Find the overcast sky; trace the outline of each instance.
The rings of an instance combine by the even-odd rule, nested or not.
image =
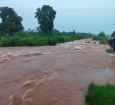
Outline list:
[[[17,13],[19,15],[23,17],[23,24],[25,28],[26,29],[30,28],[33,29],[38,26],[37,21],[34,17],[35,17],[34,13],[35,13],[37,8],[41,7],[44,5],[48,5],[52,6],[57,13],[56,16],[55,23],[54,21],[55,28],[61,31],[71,31],[76,30],[76,32],[84,32],[99,33],[100,31],[104,31],[107,34],[111,34],[115,29],[115,0],[0,0],[0,7],[5,6],[12,7]]]

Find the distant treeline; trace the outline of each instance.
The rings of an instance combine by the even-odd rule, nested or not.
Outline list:
[[[29,29],[25,31],[24,31],[24,27],[22,23],[23,19],[22,17],[17,14],[13,8],[9,7],[0,7],[0,20],[1,18],[0,25],[0,36],[4,36],[5,34],[9,34],[11,36],[15,34],[17,32],[23,31],[26,32],[32,35],[85,35],[83,36],[88,35],[94,35],[90,33],[76,33],[74,29],[70,32],[64,32],[66,31],[61,32],[55,29],[54,28],[54,21],[56,17],[57,12],[50,6],[48,5],[43,5],[42,7],[37,9],[33,15],[35,15],[35,18],[38,20],[35,22],[38,22],[38,27],[37,27],[34,29]],[[105,37],[105,33],[104,32],[100,32],[102,33],[99,33],[99,36]],[[112,37],[115,37],[115,32],[113,32],[112,35]]]
[[[57,12],[50,6],[48,5],[43,5],[43,7],[37,9],[34,15],[37,20],[36,22],[38,22],[38,27],[37,27],[34,29],[32,29],[24,30],[23,23],[22,25],[23,18],[17,14],[13,8],[9,7],[0,7],[0,20],[1,18],[0,25],[0,46],[36,46],[51,45],[55,45],[58,43],[68,42],[70,41],[82,39],[87,38],[92,38],[100,41],[102,45],[103,44],[107,44],[108,42],[108,38],[107,40],[106,35],[104,32],[100,32],[98,35],[98,37],[93,37],[96,35],[89,33],[79,33],[74,30],[74,29],[70,32],[64,32],[66,31],[60,32],[59,30],[55,29],[54,28],[54,21],[56,17]],[[113,32],[112,35],[112,37],[115,37],[115,32]]]
[[[88,33],[81,33],[83,32],[79,33],[81,32],[76,33],[75,31],[65,32],[66,31],[60,32],[59,30],[55,29],[53,29],[52,35],[74,35],[72,36],[76,35],[87,36],[96,36],[94,34]],[[29,29],[23,32],[30,34],[31,35],[47,35],[43,33],[43,32],[36,29],[35,30],[33,29]]]

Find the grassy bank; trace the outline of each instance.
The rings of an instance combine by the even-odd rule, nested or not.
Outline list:
[[[0,45],[1,47],[14,46],[37,46],[52,45],[56,45],[57,43],[61,43],[77,40],[87,38],[89,38],[89,36],[84,35],[86,36],[76,35],[75,36],[69,35],[57,35],[47,36],[41,35],[43,36],[39,35],[33,36],[26,33],[22,33],[23,32],[19,33],[15,33],[15,34],[11,36],[9,35],[5,35],[5,36],[0,38]]]
[[[62,43],[71,41],[83,39],[88,38],[93,38],[93,40],[99,40],[100,42],[100,44],[108,44],[109,40],[109,39],[105,37],[101,37],[89,35],[87,33],[87,35],[79,33],[75,34],[77,35],[73,35],[59,34],[60,35],[56,34],[55,36],[55,34],[51,36],[45,35],[41,35],[33,34],[21,31],[22,32],[18,32],[12,35],[8,35],[8,34],[5,35],[0,38],[0,47],[6,47],[10,46],[8,47],[15,46],[37,46],[52,45],[56,45],[58,43]]]
[[[112,49],[107,49],[106,52],[109,53],[113,54],[113,53]]]
[[[86,105],[115,105],[115,85],[111,84],[101,85],[97,85],[93,83],[91,83],[88,88],[87,95],[86,93],[85,99]]]
[[[108,44],[109,43],[109,39],[105,37],[102,37],[96,36],[92,38],[94,39],[92,40],[99,40],[100,42],[100,44]]]

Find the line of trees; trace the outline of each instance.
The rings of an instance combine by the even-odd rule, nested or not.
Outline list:
[[[51,34],[59,35],[63,34],[64,35],[79,35],[77,34],[82,35],[93,35],[90,33],[76,33],[74,29],[72,32],[67,32],[63,31],[62,33],[59,31],[55,29],[53,29],[54,27],[54,21],[56,16],[56,12],[51,6],[47,5],[43,5],[43,7],[42,8],[38,8],[35,13],[35,18],[36,18],[39,25],[40,26],[35,29],[37,30],[34,30],[28,29],[26,32],[33,35],[39,34],[44,35],[42,34],[49,35],[53,35]],[[2,36],[6,34],[12,35],[17,32],[22,31],[23,31],[24,28],[22,24],[23,18],[17,14],[13,8],[9,7],[0,7],[0,20],[1,18],[0,27],[0,36]],[[104,32],[101,32],[97,35],[100,37],[104,37],[106,36]],[[115,31],[114,31],[111,36],[111,37],[115,37]]]
[[[0,7],[0,20],[1,18],[0,27],[0,35],[3,35],[7,33],[8,34],[12,35],[16,32],[18,32],[24,29],[24,26],[23,28],[22,22],[23,18],[16,13],[13,8],[7,7]],[[35,19],[36,17],[39,25],[40,26],[36,29],[38,29],[38,31],[42,31],[43,33],[48,35],[52,35],[54,24],[54,20],[56,15],[56,11],[50,6],[49,5],[45,5],[41,8],[38,8],[36,12],[35,13]]]

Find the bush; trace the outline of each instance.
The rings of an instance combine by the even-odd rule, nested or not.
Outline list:
[[[115,37],[115,31],[114,31],[111,36],[111,37]]]
[[[93,40],[100,40],[100,37],[96,36],[95,37],[94,35]]]
[[[103,38],[100,40],[100,44],[108,44],[108,43],[107,39]]]
[[[72,36],[74,35],[63,35],[55,36],[57,35],[52,36],[48,36],[44,35],[43,37],[43,35],[41,36],[39,35],[33,36],[25,32],[21,31],[16,33],[12,36],[8,35],[6,35],[0,39],[0,46],[5,46],[3,47],[8,46],[37,46],[52,45],[56,45],[58,43],[62,43],[72,41],[81,39],[85,38],[89,38],[89,36],[77,35]]]
[[[56,45],[57,43],[55,39],[51,38],[49,38],[48,41],[48,45]]]
[[[48,39],[44,37],[37,37],[36,40],[37,45],[40,46],[48,45]]]
[[[107,49],[106,52],[109,53],[113,53],[112,49]]]
[[[14,35],[14,36],[25,37],[29,36],[30,35],[25,32],[21,31],[20,32],[16,32]]]
[[[65,42],[65,38],[62,36],[56,36],[58,37],[54,37],[57,43],[61,43]]]
[[[104,32],[100,32],[98,35],[98,37],[105,37],[106,36]]]
[[[108,44],[109,42],[109,40],[105,37],[100,37],[96,36],[92,38],[94,39],[92,40],[96,40],[100,41],[100,44]]]
[[[115,105],[115,86],[112,84],[101,85],[97,85],[93,83],[91,83],[88,88],[88,90],[85,96],[85,99],[86,105]]]
[[[10,42],[7,38],[3,37],[0,42],[0,46],[3,47],[7,46],[11,46],[10,43]]]
[[[23,39],[23,45],[26,46],[36,46],[36,42],[34,38],[32,37],[27,37]]]
[[[1,44],[0,44],[2,47],[9,46],[23,46],[23,44],[22,40],[19,36],[15,36],[11,37],[9,36],[5,36],[7,37],[3,37],[1,40]]]
[[[18,36],[14,36],[9,38],[10,44],[10,46],[23,46],[23,42],[21,38]]]

